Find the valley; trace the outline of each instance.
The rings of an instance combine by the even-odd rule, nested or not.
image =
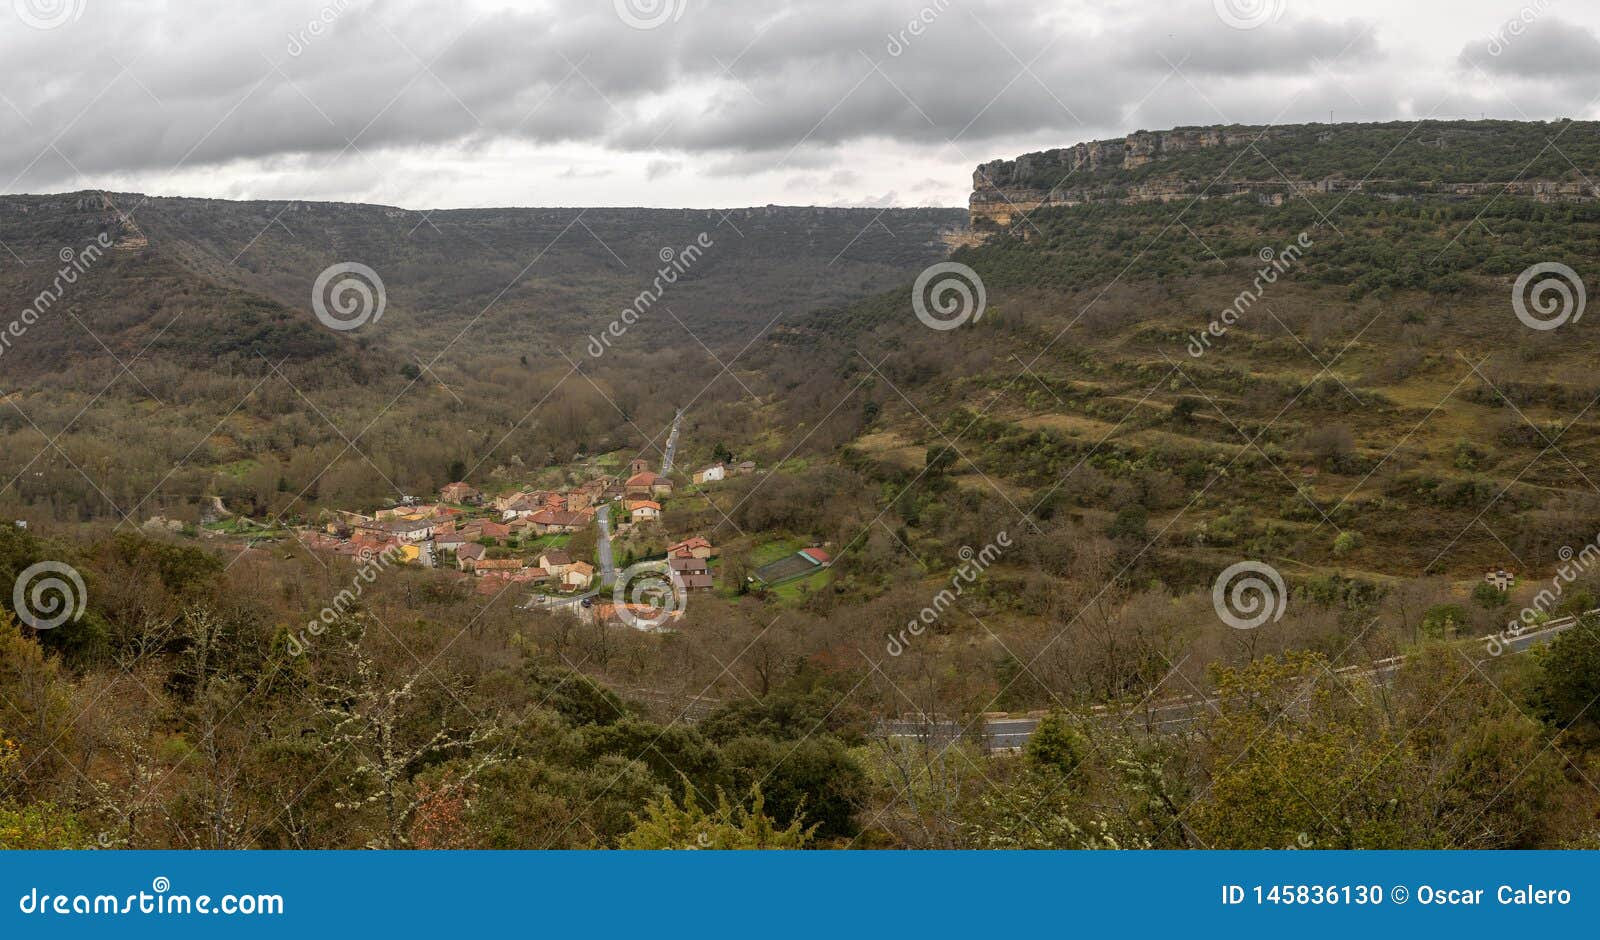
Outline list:
[[[967,209],[411,210],[325,203],[242,203],[104,193],[0,197],[0,289],[12,310],[37,305],[64,247],[108,244],[1,355],[0,566],[16,580],[45,561],[69,565],[86,583],[80,616],[48,630],[13,630],[0,682],[27,765],[13,784],[118,846],[575,848],[632,846],[642,807],[712,806],[759,792],[773,821],[804,820],[817,846],[924,848],[1260,847],[1310,838],[1332,848],[1593,846],[1600,729],[1590,714],[1600,522],[1600,380],[1580,299],[1598,261],[1600,128],[1589,122],[1425,121],[1421,123],[1175,128],[980,164]],[[1553,263],[1570,277],[1529,298],[1528,272]],[[308,791],[324,797],[311,817],[280,811]]]

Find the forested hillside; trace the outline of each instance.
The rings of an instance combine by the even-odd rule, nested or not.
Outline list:
[[[274,515],[366,504],[438,488],[458,463],[485,472],[641,445],[671,420],[676,389],[717,383],[705,396],[708,414],[759,378],[722,370],[722,363],[790,317],[883,289],[945,253],[941,234],[961,222],[955,210],[846,210],[777,207],[708,211],[609,209],[404,211],[382,207],[303,203],[240,203],[96,193],[0,199],[0,295],[23,331],[0,351],[0,390],[12,403],[0,416],[0,513],[37,522],[102,520],[140,524],[155,511],[192,521],[202,497],[219,496],[247,513]],[[314,316],[313,286],[320,273],[345,261],[366,265],[381,280],[386,302],[380,317],[351,331],[330,330]],[[590,341],[637,305],[624,339],[610,338],[597,357]]]

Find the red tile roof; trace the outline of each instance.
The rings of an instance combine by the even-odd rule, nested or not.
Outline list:
[[[809,558],[819,565],[826,565],[832,563],[831,555],[827,552],[820,548],[806,548],[799,553]]]

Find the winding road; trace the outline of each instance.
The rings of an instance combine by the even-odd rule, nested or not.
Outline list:
[[[676,413],[673,424],[666,443],[660,475],[665,476],[669,475],[672,469],[679,438],[679,434],[684,411],[680,409]]]
[[[600,585],[602,589],[610,587],[614,584],[616,575],[612,550],[609,520],[610,504],[603,504],[596,511],[596,521],[598,529],[597,550],[600,567]]]
[[[1107,706],[1097,706],[1092,711],[1097,719],[1126,727],[1133,726],[1152,734],[1182,734],[1190,732],[1207,711],[1218,710],[1217,698],[1190,695],[1148,704],[1135,709],[1119,711]],[[923,739],[941,743],[953,741],[966,732],[966,725],[947,719],[906,719],[881,722],[879,731],[886,737]],[[984,730],[984,746],[989,752],[1022,748],[1039,725],[1041,718],[986,718]],[[1551,621],[1540,628],[1517,636],[1483,637],[1471,642],[1480,648],[1499,642],[1506,652],[1521,653],[1578,624],[1581,617],[1600,613],[1599,609]],[[1396,656],[1368,665],[1348,666],[1332,671],[1336,677],[1387,683],[1405,662],[1406,656]]]

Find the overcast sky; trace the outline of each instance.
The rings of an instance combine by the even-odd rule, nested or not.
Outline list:
[[[976,163],[1085,140],[1187,124],[1462,118],[1594,118],[1600,89],[1600,5],[1588,0],[1157,0],[1079,3],[1054,0],[546,0],[539,2],[372,0],[11,0],[0,10],[0,192],[52,192],[99,188],[167,195],[377,202],[415,208],[498,206],[964,205]]]

